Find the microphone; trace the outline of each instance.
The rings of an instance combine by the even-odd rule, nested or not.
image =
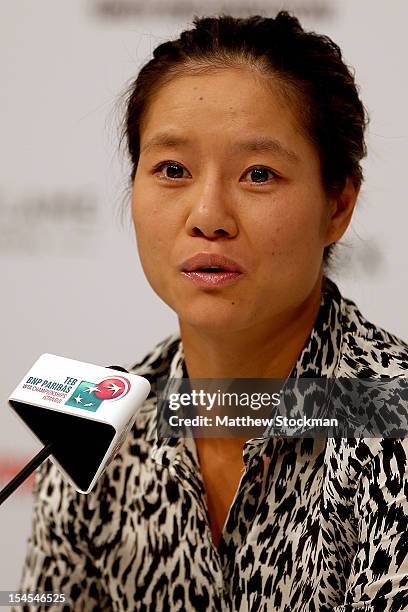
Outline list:
[[[116,455],[133,425],[136,417],[136,411],[146,399],[150,391],[150,384],[147,379],[129,372],[121,366],[103,367],[46,353],[40,356],[9,397],[8,403],[18,418],[44,446],[39,452],[0,493],[0,504],[4,502],[11,494],[48,456],[78,492],[86,494],[90,492],[103,472]]]

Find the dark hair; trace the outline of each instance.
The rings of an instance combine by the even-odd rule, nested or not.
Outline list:
[[[140,154],[140,124],[143,113],[160,87],[179,75],[224,67],[250,66],[266,75],[270,75],[295,108],[306,133],[318,150],[321,162],[323,184],[328,195],[341,192],[348,176],[358,188],[362,184],[363,174],[360,162],[366,154],[364,132],[369,119],[359,97],[353,74],[343,61],[340,48],[327,36],[304,31],[297,18],[281,10],[275,18],[265,18],[257,15],[246,18],[237,18],[227,15],[217,17],[193,18],[194,29],[183,31],[177,40],[164,42],[154,50],[152,59],[143,66],[129,90],[123,136],[126,140],[132,164],[131,178],[134,178]],[[325,260],[329,257],[331,246],[325,250]]]

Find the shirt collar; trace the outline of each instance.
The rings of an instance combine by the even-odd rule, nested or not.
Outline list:
[[[291,378],[305,377],[310,378],[329,378],[334,376],[339,365],[343,340],[342,297],[336,284],[325,276],[323,282],[320,306],[314,326],[306,343],[298,358],[296,363],[290,375]]]

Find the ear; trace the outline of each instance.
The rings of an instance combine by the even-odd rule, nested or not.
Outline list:
[[[331,198],[330,201],[330,214],[328,220],[326,236],[326,246],[327,246],[341,239],[349,224],[354,210],[360,188],[360,186],[356,186],[350,177],[347,177],[344,188],[340,194]]]

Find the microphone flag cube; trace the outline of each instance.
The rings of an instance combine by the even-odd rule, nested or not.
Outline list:
[[[8,398],[9,405],[21,421],[44,446],[52,443],[51,459],[78,492],[89,493],[104,470],[114,458],[134,423],[137,410],[144,402],[150,392],[150,383],[141,376],[50,354],[42,354]]]

